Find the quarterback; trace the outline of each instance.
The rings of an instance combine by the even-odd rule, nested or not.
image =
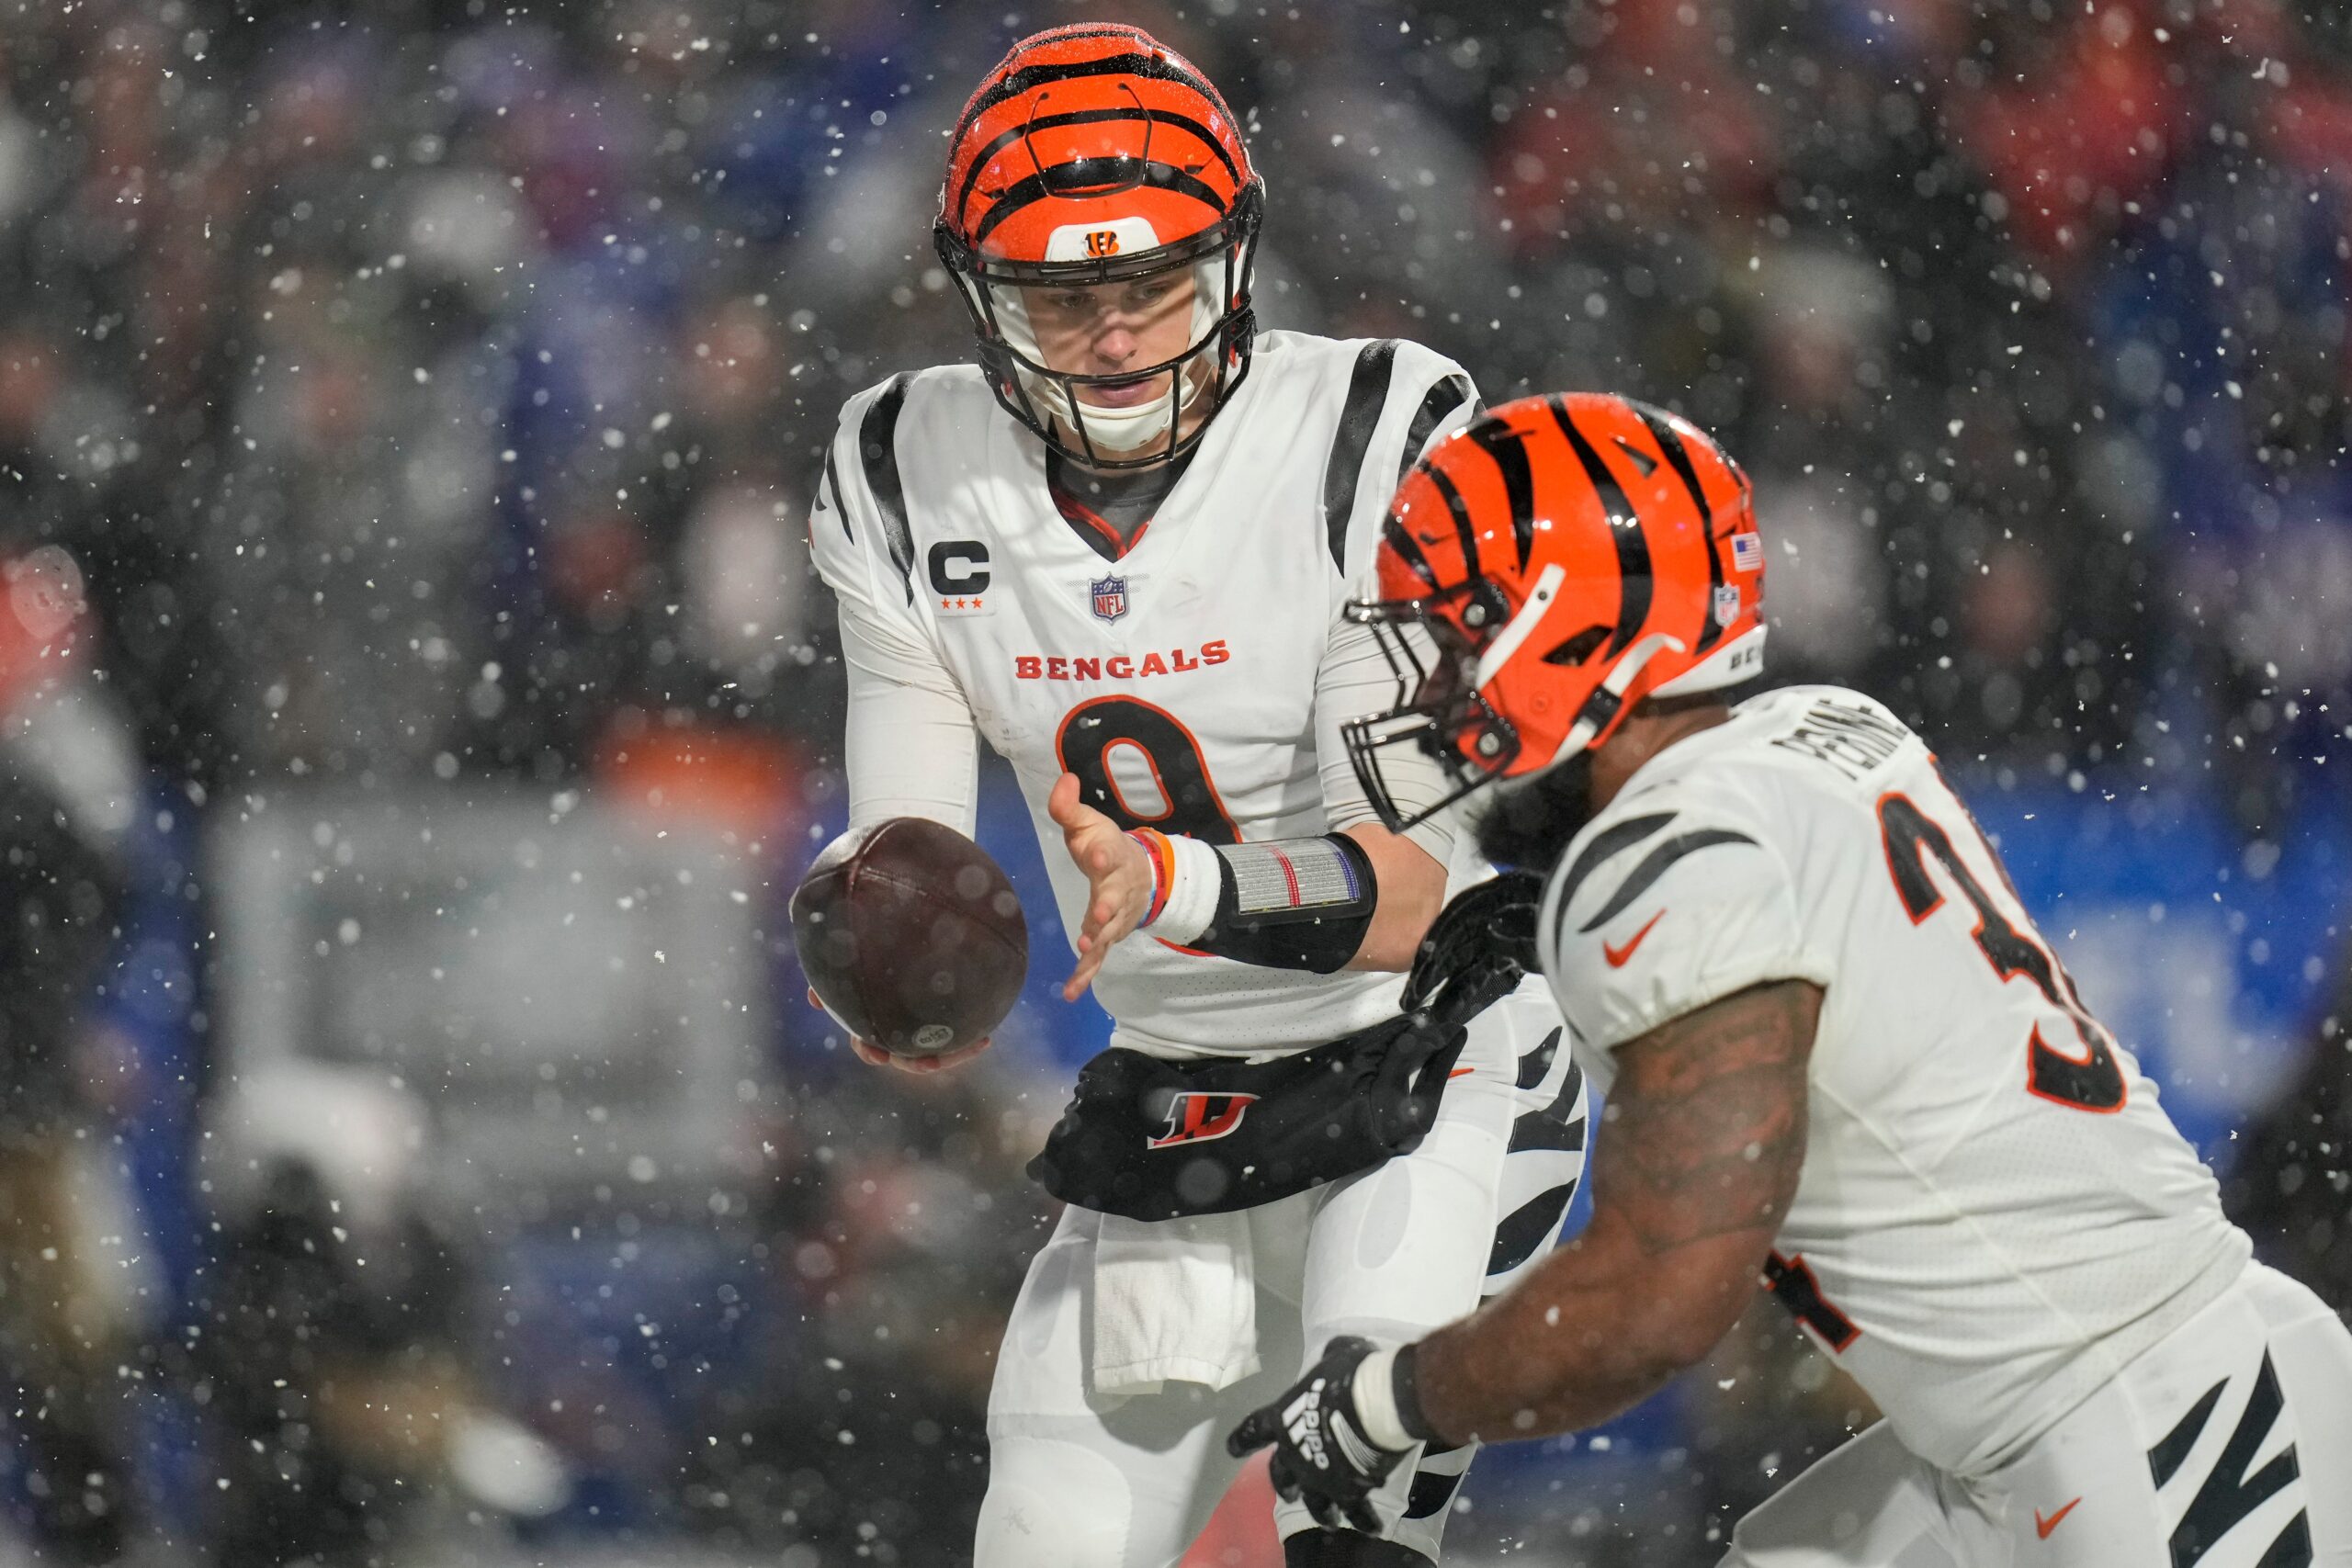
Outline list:
[[[1739,1524],[1724,1562],[1738,1568],[2275,1568],[2352,1562],[2352,1335],[2310,1290],[2259,1264],[2134,1061],[2089,1011],[1924,742],[1874,700],[1838,687],[1793,687],[1731,705],[1722,692],[1761,670],[1763,554],[1741,471],[1683,421],[1616,398],[1577,394],[1510,402],[1435,448],[1398,490],[1379,551],[1380,596],[1350,612],[1390,640],[1402,677],[1397,706],[1350,730],[1370,797],[1395,831],[1429,808],[1383,787],[1397,761],[1443,765],[1458,798],[1492,786],[1476,831],[1496,860],[1548,872],[1533,948],[1607,1100],[1589,1228],[1476,1314],[1428,1336],[1339,1337],[1307,1375],[1233,1434],[1236,1451],[1271,1442],[1278,1489],[1372,1529],[1365,1490],[1421,1447],[1557,1433],[1610,1418],[1707,1354],[1762,1281],[1873,1398],[1885,1418],[1811,1468]]]
[[[1340,734],[1383,704],[1394,683],[1374,632],[1341,613],[1371,572],[1386,498],[1409,463],[1480,406],[1461,368],[1418,344],[1257,332],[1249,292],[1264,191],[1223,99],[1192,65],[1135,28],[1077,24],[1030,37],[987,75],[952,131],[935,243],[975,321],[978,361],[899,375],[850,400],[827,455],[809,527],[816,566],[836,594],[850,700],[845,751],[853,830],[906,814],[972,831],[979,739],[1008,760],[1026,796],[1078,958],[1067,995],[1092,987],[1115,1025],[1033,1173],[1069,1205],[1025,1279],[998,1361],[988,1418],[991,1479],[976,1533],[978,1568],[1157,1568],[1178,1560],[1238,1469],[1223,1430],[1292,1379],[1331,1335],[1408,1338],[1460,1315],[1538,1259],[1555,1236],[1584,1164],[1584,1085],[1542,983],[1454,942],[1465,962],[1406,978],[1448,893],[1485,882],[1487,906],[1508,915],[1511,899],[1445,818],[1385,828],[1359,788]],[[1436,1444],[1365,1494],[1379,1537],[1278,1508],[1291,1564],[1405,1564],[1431,1562],[1471,1444]],[[1429,764],[1393,787],[1433,802],[1443,775]]]

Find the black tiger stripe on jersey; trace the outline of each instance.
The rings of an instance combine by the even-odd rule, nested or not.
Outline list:
[[[2296,1446],[2290,1442],[2257,1470],[2252,1462],[2270,1437],[2286,1404],[2270,1355],[2266,1349],[2237,1425],[2176,1526],[2168,1542],[2173,1568],[2191,1568],[2256,1509],[2301,1477]],[[2259,1568],[2307,1568],[2313,1559],[2307,1512],[2298,1510],[2259,1559]],[[2192,1447],[2222,1388],[2217,1384],[2150,1455],[2152,1474],[2164,1461],[2176,1472]]]
[[[1207,128],[1190,117],[1154,108],[1139,113],[1133,106],[1045,115],[1000,133],[976,153],[957,189],[954,206],[958,213],[968,204],[975,186],[1001,151],[1028,134],[1065,127],[1118,120],[1142,119],[1180,129],[1194,136],[1216,155],[1238,186],[1244,181],[1231,156]]]
[[[2167,1484],[2192,1450],[2226,1387],[2226,1378],[2210,1388],[2165,1437],[2149,1453],[2154,1484],[2159,1491]]]
[[[1488,1276],[1508,1272],[1525,1263],[1559,1229],[1578,1183],[1571,1180],[1541,1192],[1500,1221],[1496,1227],[1486,1271]]]
[[[1515,1121],[1507,1149],[1510,1154],[1536,1149],[1572,1153],[1584,1150],[1587,1140],[1587,1118],[1572,1114],[1576,1092],[1581,1086],[1579,1079],[1564,1089],[1560,1102],[1544,1112],[1521,1116]]]
[[[1718,844],[1741,843],[1756,846],[1758,841],[1743,832],[1726,829],[1708,829],[1679,834],[1657,846],[1645,855],[1600,910],[1578,929],[1580,934],[1589,934],[1614,917],[1645,893],[1676,863],[1692,853]]]
[[[880,514],[888,551],[905,583],[908,602],[913,601],[913,548],[895,446],[896,430],[911,375],[903,372],[892,378],[867,412],[860,425],[859,446],[865,480]]]
[[[1465,1470],[1450,1474],[1439,1472],[1418,1472],[1408,1490],[1403,1515],[1407,1519],[1419,1519],[1432,1517],[1445,1507],[1466,1475]]]
[[[1392,386],[1396,340],[1375,340],[1365,344],[1358,353],[1328,459],[1324,489],[1328,543],[1335,569],[1345,574],[1344,548],[1363,464]]]
[[[1695,650],[1703,653],[1720,639],[1724,626],[1713,613],[1713,591],[1725,583],[1720,548],[1714,531],[1715,514],[1705,494],[1687,448],[1679,433],[1651,411],[1637,404],[1634,410],[1658,444],[1667,459],[1689,494],[1701,517],[1710,577],[1710,614],[1703,618]]]
[[[835,512],[846,538],[854,547],[855,537],[851,526],[847,508],[843,502],[832,445],[827,445],[820,483],[820,501],[825,491],[830,491],[831,507]]]
[[[1564,1029],[1555,1026],[1533,1050],[1522,1055],[1518,1066],[1516,1087],[1522,1090],[1533,1090],[1548,1074],[1559,1049]],[[1580,1077],[1579,1070],[1571,1066],[1571,1077]]]
[[[1631,644],[1648,614],[1654,592],[1653,570],[1647,540],[1637,511],[1631,505],[1613,472],[1574,422],[1562,397],[1555,394],[1545,400],[1600,502],[1616,547],[1621,584],[1620,616],[1606,652],[1612,657]]]
[[[1564,919],[1565,912],[1588,877],[1611,857],[1657,833],[1674,819],[1677,813],[1672,810],[1628,818],[1598,833],[1577,857],[1566,874],[1557,906]]]
[[[1435,427],[1449,414],[1461,408],[1466,400],[1476,401],[1467,376],[1454,372],[1431,386],[1417,412],[1407,434],[1398,468],[1399,484],[1421,453]]]

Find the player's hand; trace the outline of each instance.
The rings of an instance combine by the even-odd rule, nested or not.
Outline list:
[[[1383,1527],[1369,1499],[1409,1450],[1381,1449],[1365,1437],[1352,1393],[1356,1371],[1375,1345],[1362,1337],[1343,1336],[1329,1341],[1320,1360],[1286,1392],[1246,1417],[1227,1437],[1227,1451],[1236,1458],[1271,1443],[1270,1475],[1280,1495],[1294,1502],[1304,1498],[1314,1519],[1329,1529],[1349,1528],[1378,1537]]]
[[[1062,829],[1070,858],[1090,881],[1089,901],[1078,940],[1079,963],[1062,989],[1065,999],[1075,1001],[1095,979],[1111,947],[1135,931],[1149,908],[1153,889],[1152,867],[1147,852],[1104,814],[1083,803],[1078,778],[1066,773],[1057,782],[1048,798],[1048,816]]]
[[[954,1066],[980,1054],[990,1043],[988,1037],[956,1050],[924,1057],[909,1057],[894,1055],[852,1033],[849,1037],[852,1052],[862,1061],[873,1066],[888,1067],[916,1075],[934,1073]],[[809,1006],[826,1010],[811,987],[806,993]]]

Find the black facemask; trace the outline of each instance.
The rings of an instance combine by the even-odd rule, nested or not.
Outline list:
[[[1548,873],[1593,815],[1591,797],[1593,752],[1588,750],[1530,780],[1492,786],[1486,806],[1471,816],[1470,828],[1481,854],[1498,866]]]

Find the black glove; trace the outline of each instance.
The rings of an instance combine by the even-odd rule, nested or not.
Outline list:
[[[1509,871],[1466,890],[1450,902],[1432,923],[1419,948],[1399,999],[1407,1028],[1389,1046],[1380,1069],[1378,1100],[1389,1145],[1403,1153],[1417,1145],[1434,1120],[1445,1077],[1466,1039],[1465,1025],[1516,988],[1534,962],[1534,930],[1545,879],[1532,873]]]
[[[1279,1398],[1249,1415],[1227,1438],[1227,1451],[1236,1458],[1272,1443],[1270,1474],[1278,1493],[1286,1500],[1305,1499],[1312,1517],[1328,1529],[1350,1528],[1377,1537],[1383,1529],[1369,1499],[1408,1451],[1378,1448],[1364,1436],[1353,1396],[1353,1380],[1360,1365],[1376,1348],[1369,1339],[1344,1335],[1329,1341],[1320,1360]]]
[[[1514,988],[1523,975],[1537,968],[1535,923],[1544,894],[1544,877],[1531,872],[1507,871],[1454,897],[1433,921],[1419,948],[1402,993],[1401,1005],[1407,1012],[1425,1012],[1444,1022],[1462,1022]]]

